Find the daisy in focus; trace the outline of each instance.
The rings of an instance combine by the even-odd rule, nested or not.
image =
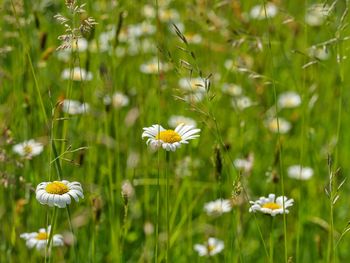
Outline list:
[[[83,191],[80,182],[70,182],[66,180],[61,180],[63,181],[43,182],[38,185],[36,189],[36,199],[42,204],[46,204],[50,206],[56,206],[60,208],[64,208],[71,203],[71,199],[74,198],[76,202],[79,202],[79,198],[84,198]]]
[[[223,214],[224,213],[230,212],[232,208],[231,205],[230,201],[226,199],[219,199],[214,201],[206,203],[204,206],[204,209],[208,216],[218,216]]]
[[[218,239],[212,237],[211,236],[205,244],[195,244],[194,246],[194,250],[198,252],[199,256],[213,256],[221,252],[224,248],[224,242]]]
[[[31,159],[31,158],[40,154],[43,150],[43,144],[39,142],[37,142],[33,139],[20,143],[13,146],[13,151],[19,155],[27,159]]]
[[[26,240],[26,246],[31,249],[35,247],[38,251],[42,251],[46,248],[48,241],[51,229],[51,226],[48,226],[48,229],[42,228],[37,232],[25,233],[24,233],[19,236],[25,240]],[[59,234],[55,234],[52,238],[52,242],[51,244],[55,247],[64,245],[63,238],[63,236]]]
[[[142,134],[142,138],[148,138],[146,144],[151,146],[152,149],[157,149],[161,147],[167,151],[175,151],[176,149],[181,147],[181,144],[188,144],[188,140],[191,140],[199,137],[200,129],[196,129],[192,126],[181,123],[173,130],[166,130],[161,126],[157,124],[153,125],[150,127],[143,128],[144,132]]]
[[[280,196],[276,198],[275,199],[275,194],[269,194],[268,198],[264,197],[260,197],[259,200],[255,201],[250,201],[251,206],[249,210],[249,212],[257,212],[257,211],[261,212],[265,214],[269,214],[272,216],[279,214],[289,213],[289,211],[287,208],[292,206],[294,202],[294,200],[292,199],[288,199],[288,198],[284,196]],[[284,203],[284,207],[283,209],[283,205]]]
[[[299,165],[293,165],[289,167],[287,171],[290,178],[301,180],[309,180],[313,175],[313,169],[309,167],[303,167]]]

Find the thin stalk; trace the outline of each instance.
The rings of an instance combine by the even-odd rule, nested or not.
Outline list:
[[[274,217],[271,216],[271,228],[269,242],[270,248],[269,246],[269,251],[270,263],[273,263],[274,261],[274,232]]]
[[[165,261],[168,262],[169,256],[169,242],[170,236],[169,217],[169,174],[168,174],[170,166],[170,156],[169,151],[166,151],[166,164],[164,176],[165,176],[166,186],[165,192],[166,198],[166,205],[165,203],[166,209],[166,256]]]
[[[47,244],[45,250],[45,261],[46,263],[48,259],[50,263],[51,261],[50,253],[51,247],[51,243],[54,233],[55,226],[57,218],[57,213],[58,207],[55,206],[54,208],[53,215],[51,219],[51,227],[49,235]]]
[[[268,41],[268,49],[270,54],[271,60],[271,68],[272,82],[274,99],[275,103],[275,107],[277,123],[277,141],[279,157],[280,175],[281,188],[282,196],[285,196],[284,183],[283,164],[282,147],[282,143],[281,139],[279,121],[278,110],[277,95],[275,79],[274,64],[272,49],[271,40],[270,35],[268,30],[267,29]],[[284,211],[283,216],[283,220],[284,242],[284,255],[285,263],[289,262],[288,261],[288,256],[287,233],[286,214]],[[266,0],[263,0],[263,4],[265,16],[266,17],[268,26],[270,26],[270,20],[267,15],[266,8]],[[283,198],[282,202],[283,210],[285,210],[285,198]]]

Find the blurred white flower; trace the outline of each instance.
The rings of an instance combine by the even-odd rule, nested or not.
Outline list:
[[[146,63],[140,65],[140,70],[142,73],[149,74],[156,74],[159,72],[164,72],[169,70],[170,68],[169,64],[160,62],[158,63],[159,62],[155,59],[152,59],[152,60]]]
[[[320,60],[327,60],[330,56],[329,50],[328,50],[326,46],[321,47],[311,46],[308,50],[308,55],[313,58],[316,58]]]
[[[268,129],[273,132],[276,133],[279,131],[280,134],[284,134],[289,132],[292,127],[292,125],[286,120],[280,117],[279,117],[277,122],[277,118],[272,118],[267,120],[266,123],[265,123]]]
[[[266,3],[265,8],[264,9],[264,5],[257,5],[252,8],[250,12],[250,16],[252,19],[261,20],[268,18],[272,18],[275,17],[278,12],[277,6],[273,3],[270,2]]]
[[[115,92],[112,97],[112,103],[113,107],[117,109],[127,106],[129,103],[129,97],[124,94],[120,92]]]
[[[293,165],[289,167],[288,168],[288,176],[291,178],[301,180],[308,180],[312,177],[314,173],[312,168],[308,167],[303,167],[299,165]]]
[[[49,225],[47,230],[44,228],[40,228],[38,232],[24,233],[23,233],[19,236],[25,240],[26,240],[26,244],[29,249],[30,247],[30,249],[34,247],[39,251],[44,251],[47,245],[51,229],[51,225],[50,227]],[[51,241],[52,246],[56,247],[59,246],[63,246],[64,244],[63,240],[63,236],[59,234],[54,234],[52,238],[52,243]]]
[[[287,208],[292,206],[294,202],[294,200],[292,199],[288,199],[288,198],[284,196],[280,196],[276,198],[275,199],[275,194],[269,194],[268,198],[264,197],[260,197],[257,201],[250,201],[251,206],[249,210],[249,212],[261,212],[265,214],[269,214],[272,216],[279,214],[289,213],[289,211]]]
[[[208,216],[216,216],[220,215],[224,213],[230,212],[232,208],[231,205],[230,200],[224,199],[219,199],[214,201],[206,203],[204,206],[204,209]]]
[[[209,237],[206,243],[202,245],[203,244],[195,244],[194,246],[194,250],[198,252],[199,256],[213,256],[221,252],[224,248],[224,242],[218,239],[211,237]]]
[[[121,189],[121,193],[124,198],[128,198],[129,199],[133,197],[135,193],[134,187],[133,186],[130,182],[129,180],[124,180],[122,183]]]
[[[202,36],[198,34],[194,33],[185,33],[184,35],[188,43],[195,44],[200,44],[202,41]]]
[[[292,108],[300,106],[301,102],[301,98],[299,94],[293,91],[287,91],[289,92],[285,92],[279,95],[278,100],[278,106],[281,108]]]
[[[74,100],[70,100],[64,99],[62,103],[62,111],[69,114],[74,115],[87,113],[89,111],[90,107],[88,103],[81,103],[78,101]]]
[[[13,151],[19,155],[28,159],[30,159],[35,156],[39,155],[43,150],[43,144],[39,142],[37,142],[33,139],[31,139],[18,144],[17,144],[13,146]]]
[[[315,26],[320,26],[324,23],[328,16],[330,12],[330,8],[329,5],[325,4],[313,4],[313,5],[309,7],[305,16],[305,22],[310,26],[317,27]]]
[[[210,86],[209,85],[209,80],[207,80],[203,79],[199,77],[197,78],[190,78],[192,79],[185,78],[181,78],[179,81],[179,86],[182,90],[194,92],[205,93],[206,91],[206,87]]]
[[[159,17],[160,21],[165,22],[175,22],[179,20],[180,16],[178,12],[174,9],[167,9],[163,8],[159,10]]]
[[[72,70],[68,68],[63,70],[62,75],[61,73],[61,78],[65,80],[69,80],[70,79],[74,81],[88,81],[92,80],[92,76],[93,77],[91,72],[87,72],[85,69],[78,67],[76,67],[72,69]]]
[[[197,126],[196,121],[191,118],[186,117],[184,116],[178,115],[174,115],[170,117],[168,123],[171,128],[175,128],[179,125],[182,124],[189,125],[195,127]]]
[[[245,174],[249,174],[251,171],[253,167],[254,161],[254,156],[251,152],[246,159],[242,159],[238,158],[234,160],[234,165],[237,169],[241,171]]]
[[[232,103],[233,107],[237,108],[237,109],[242,111],[243,110],[252,106],[255,105],[249,97],[245,96],[239,96],[241,97],[232,98]]]
[[[223,93],[227,94],[231,96],[241,96],[242,94],[242,87],[238,85],[234,84],[224,83],[222,87],[222,89]]]

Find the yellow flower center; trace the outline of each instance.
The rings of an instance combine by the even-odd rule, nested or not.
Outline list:
[[[181,136],[176,132],[172,130],[166,130],[158,133],[156,137],[157,140],[162,140],[164,142],[169,143],[173,143],[178,142],[182,140]]]
[[[49,183],[46,187],[46,191],[51,194],[55,194],[62,195],[68,192],[69,190],[69,189],[64,183],[56,181]]]
[[[47,240],[48,238],[48,234],[45,232],[39,232],[36,237],[37,240]]]
[[[273,202],[268,202],[270,203],[266,203],[261,207],[266,208],[273,210],[279,209],[282,207],[278,204]]]
[[[215,248],[215,246],[213,245],[208,245],[207,247],[209,255]]]
[[[31,154],[33,151],[33,149],[31,145],[25,145],[23,148],[24,153],[27,155]]]

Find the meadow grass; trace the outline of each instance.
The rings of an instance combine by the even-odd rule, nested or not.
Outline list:
[[[346,178],[350,171],[349,100],[349,54],[348,1],[179,1],[49,1],[4,0],[0,2],[0,224],[0,262],[290,262],[347,262],[350,258],[348,199],[350,188]],[[167,130],[173,115],[185,116],[194,120],[201,135],[173,151],[155,150],[141,137],[145,128],[158,123]],[[41,205],[36,198],[36,187],[40,183],[64,180],[81,182],[85,197],[62,208]],[[253,201],[272,193],[294,199],[294,204],[275,216],[251,211]],[[35,232],[50,225],[51,229],[43,250],[27,247],[22,234]],[[36,155],[15,153],[15,145],[33,138],[43,146],[43,151]],[[312,168],[313,175],[305,181],[292,178],[288,168],[293,165]],[[229,200],[228,211],[206,211],[205,204],[218,199]],[[299,101],[279,102],[283,93],[294,91]],[[200,256],[198,244],[206,244],[203,249],[215,255]],[[244,159],[246,166],[238,167],[236,159]],[[58,246],[56,234],[61,234],[63,242]],[[216,238],[218,243],[211,245],[211,238]],[[297,178],[306,170],[297,170]],[[289,202],[282,198],[282,207]]]

